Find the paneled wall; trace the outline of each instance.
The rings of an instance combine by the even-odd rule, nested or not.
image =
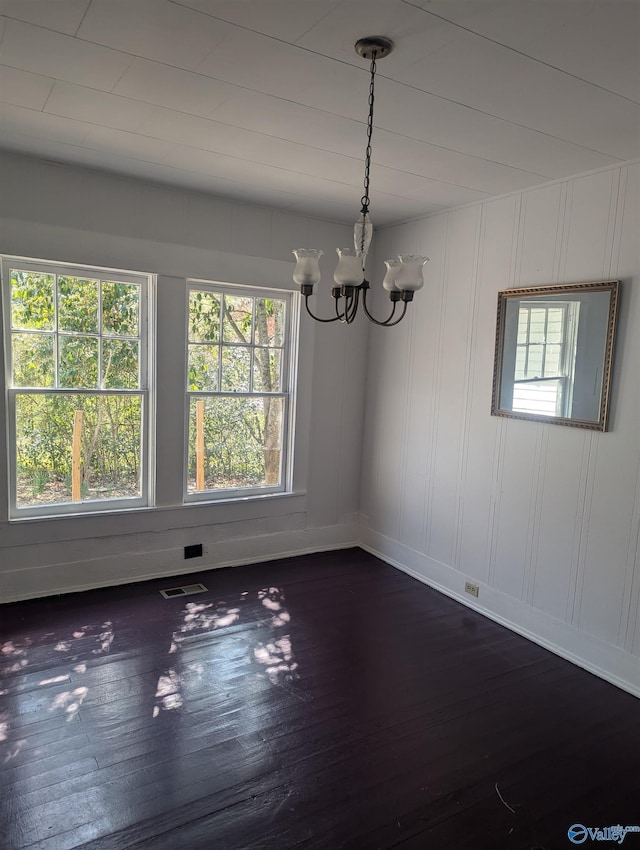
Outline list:
[[[371,334],[361,506],[365,545],[409,572],[640,695],[640,566],[638,562],[640,511],[640,165],[632,164],[383,230],[376,241],[377,262],[404,251],[429,255],[425,287],[416,297],[409,322],[400,332],[375,329]],[[623,290],[615,360],[610,432],[602,433],[490,416],[497,290],[519,286],[621,277]],[[467,578],[481,585],[477,602],[462,591]]]
[[[291,249],[312,244],[329,254],[352,238],[350,228],[334,223],[84,169],[3,153],[0,158],[0,250],[6,254],[135,270],[158,274],[158,416],[165,424],[162,443],[157,446],[157,509],[124,514],[7,522],[6,452],[0,452],[0,601],[115,583],[213,566],[261,560],[289,553],[356,544],[367,327],[363,322],[346,335],[342,327],[320,326],[301,316],[294,495],[235,503],[183,506],[174,482],[181,477],[184,396],[168,391],[167,386],[179,386],[184,368],[184,331],[174,321],[172,311],[183,309],[185,277],[295,290]],[[204,558],[184,561],[183,545],[203,542]],[[5,411],[0,410],[0,441],[5,442]],[[330,308],[329,283],[324,284],[323,310]]]

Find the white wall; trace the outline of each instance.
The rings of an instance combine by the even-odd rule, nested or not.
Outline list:
[[[415,297],[409,326],[396,333],[375,329],[371,334],[361,506],[364,544],[390,562],[640,695],[640,567],[638,563],[640,508],[640,164],[631,164],[383,230],[376,238],[376,262],[404,251],[430,255],[425,288]],[[497,291],[521,285],[622,278],[623,282],[609,433],[490,417]],[[467,578],[481,585],[478,602],[462,592]]]
[[[184,361],[184,342],[171,319],[172,305],[184,305],[184,279],[190,277],[295,290],[291,249],[302,246],[321,247],[328,256],[352,238],[350,228],[329,222],[106,174],[3,153],[0,159],[0,251],[6,254],[150,272],[158,275],[158,418],[175,423],[158,446],[158,509],[122,514],[7,522],[6,452],[0,452],[0,602],[16,599],[248,561],[356,543],[361,434],[367,331],[365,322],[345,333],[343,326],[318,326],[304,315],[301,321],[295,495],[236,503],[180,506],[182,449],[182,399],[166,389],[180,385]],[[206,548],[203,559],[183,560],[183,545],[202,542]],[[329,309],[329,256],[320,308]],[[4,408],[0,412],[0,440],[6,444]]]

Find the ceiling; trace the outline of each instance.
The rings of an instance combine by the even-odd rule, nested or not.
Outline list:
[[[394,222],[640,157],[640,0],[0,0],[0,147],[349,222],[354,220],[362,190],[368,90],[368,65],[352,48],[359,37],[374,34],[390,36],[397,47],[378,67],[370,210],[375,225]]]

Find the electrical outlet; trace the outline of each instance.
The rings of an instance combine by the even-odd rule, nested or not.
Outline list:
[[[200,557],[203,555],[203,548],[202,544],[192,544],[184,547],[184,558],[187,559],[191,558]]]
[[[465,592],[477,598],[479,595],[479,587],[477,584],[470,582],[465,582],[464,588]]]

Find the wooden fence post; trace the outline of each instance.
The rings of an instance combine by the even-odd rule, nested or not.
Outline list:
[[[205,452],[204,429],[204,401],[196,401],[196,491],[203,491],[205,488],[204,463]]]
[[[76,410],[74,416],[72,451],[72,501],[77,502],[81,500],[82,496],[81,490],[82,472],[82,462],[81,447],[83,423],[83,410]]]

